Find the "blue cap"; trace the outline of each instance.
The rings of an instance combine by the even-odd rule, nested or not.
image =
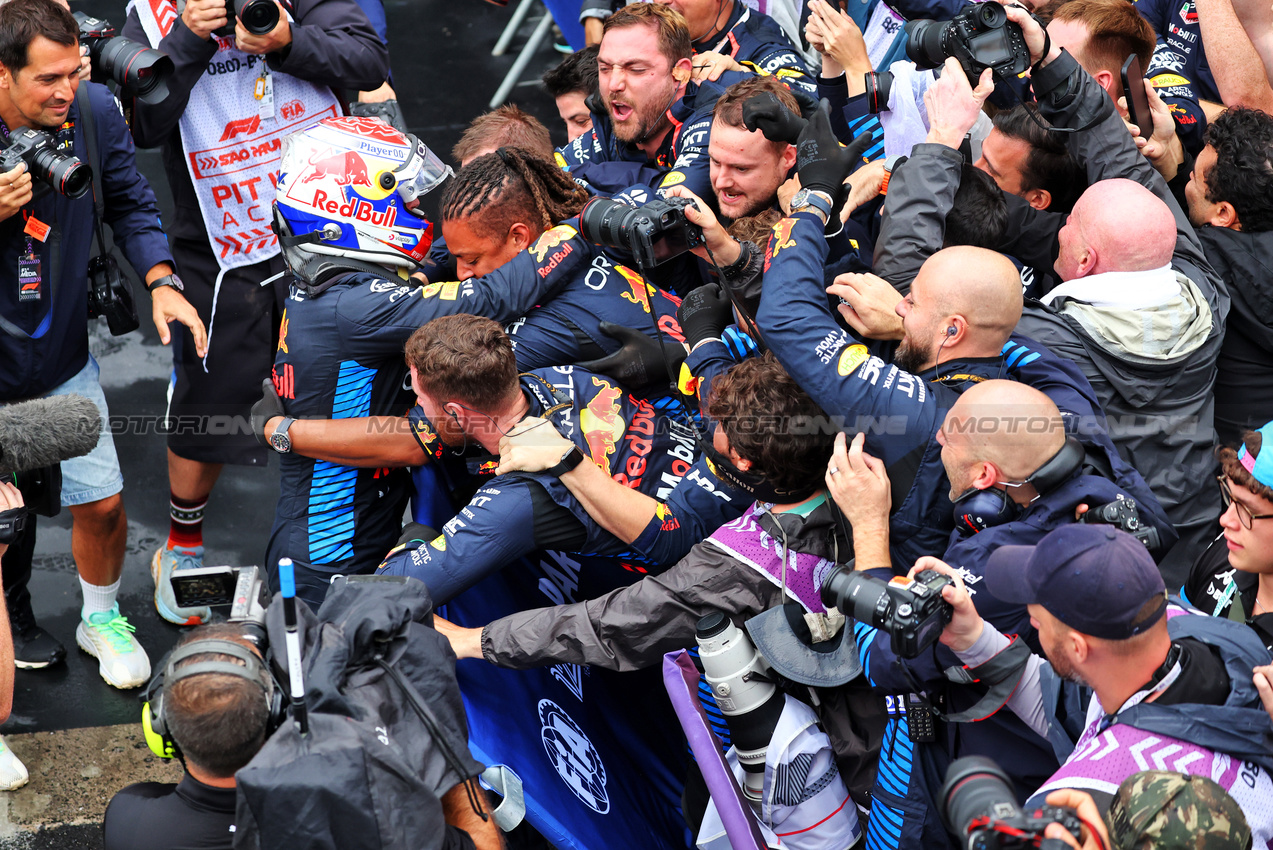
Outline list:
[[[1250,454],[1245,444],[1240,446],[1237,457],[1240,464],[1260,483],[1268,487],[1273,487],[1273,441],[1273,422],[1269,422],[1255,432],[1261,436],[1261,454],[1257,457]]]
[[[1081,633],[1108,640],[1123,640],[1143,632],[1160,620],[1167,608],[1167,595],[1163,578],[1145,546],[1131,535],[1110,526],[1073,523],[1048,533],[1034,546],[1003,546],[991,553],[983,573],[988,591],[1003,602],[1026,605],[1039,604],[1063,623]],[[1134,623],[1142,608],[1156,598],[1161,602],[1151,615]]]

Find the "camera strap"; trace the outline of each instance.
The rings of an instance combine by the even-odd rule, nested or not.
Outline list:
[[[107,239],[102,225],[104,210],[103,194],[100,179],[100,159],[98,154],[93,115],[89,99],[86,92],[86,87],[81,85],[76,91],[75,98],[79,111],[79,116],[84,132],[84,140],[88,158],[88,163],[92,177],[92,193],[94,208],[94,222],[95,234],[101,255],[108,255],[112,252],[113,244]]]
[[[989,689],[974,705],[963,711],[945,714],[946,722],[974,722],[986,719],[1001,709],[1014,694],[1026,669],[1026,663],[1031,653],[1027,644],[1018,636],[1012,636],[1010,644],[994,656],[976,667],[950,667],[945,672],[946,679],[956,684],[967,685],[975,684],[988,685]]]

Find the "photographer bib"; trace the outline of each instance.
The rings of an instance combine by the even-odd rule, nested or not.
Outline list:
[[[236,50],[234,38],[213,35],[219,49],[193,88],[179,124],[186,164],[195,190],[214,255],[222,272],[266,260],[279,253],[277,238],[271,229],[271,210],[284,137],[328,117],[338,117],[342,112],[331,89],[268,69],[265,57]],[[137,0],[129,5],[135,7],[151,47],[157,48],[179,18],[173,0]]]

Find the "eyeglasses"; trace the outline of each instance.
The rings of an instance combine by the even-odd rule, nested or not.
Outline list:
[[[1227,477],[1222,475],[1217,478],[1220,487],[1224,508],[1226,512],[1231,504],[1233,505],[1241,525],[1250,531],[1255,520],[1273,518],[1273,514],[1253,515],[1250,508],[1237,501],[1233,497]]]

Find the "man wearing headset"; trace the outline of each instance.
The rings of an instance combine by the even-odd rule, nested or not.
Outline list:
[[[127,786],[110,801],[103,822],[105,850],[164,850],[175,847],[232,848],[235,831],[236,772],[248,764],[267,741],[274,683],[255,646],[244,637],[240,625],[221,623],[193,629],[181,638],[168,662],[159,713],[187,773],[178,784],[145,782]],[[463,784],[458,784],[441,798],[447,824],[446,837],[439,846],[447,850],[497,850],[503,845],[493,821],[483,821],[471,815]],[[210,663],[243,667],[243,672],[204,670],[183,674],[183,668]]]

